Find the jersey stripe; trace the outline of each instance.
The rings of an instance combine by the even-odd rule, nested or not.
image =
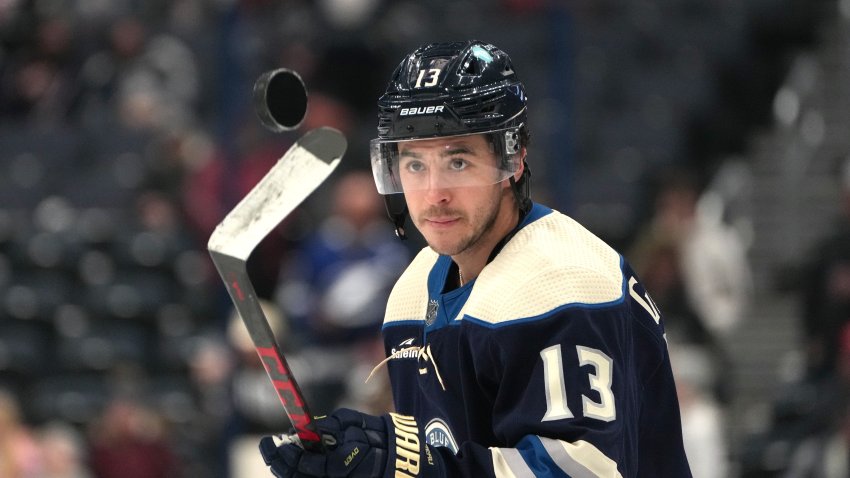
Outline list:
[[[491,452],[493,465],[496,478],[534,478],[535,476],[531,469],[527,465],[517,449],[511,448],[498,448],[492,447]]]
[[[540,437],[540,441],[548,454],[559,467],[570,476],[574,478],[596,478],[600,477],[623,478],[617,469],[617,463],[605,455],[598,449],[588,442],[581,440],[571,443],[548,438]]]
[[[526,435],[517,445],[517,449],[526,463],[532,470],[537,478],[570,478],[553,459],[543,446],[539,436],[533,435]]]
[[[496,478],[557,477],[567,476],[571,478],[622,478],[616,463],[587,441],[581,440],[571,443],[549,438],[530,435],[523,439],[516,448],[490,448]]]

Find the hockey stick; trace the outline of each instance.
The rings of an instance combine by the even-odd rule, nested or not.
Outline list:
[[[316,432],[313,420],[303,396],[276,341],[266,317],[263,312],[247,272],[246,264],[249,256],[259,243],[327,178],[337,166],[347,147],[346,138],[336,129],[322,127],[310,131],[300,138],[278,161],[260,181],[226,216],[211,235],[208,246],[212,260],[223,280],[238,312],[244,322],[261,360],[302,445],[307,449],[320,449],[322,439]]]

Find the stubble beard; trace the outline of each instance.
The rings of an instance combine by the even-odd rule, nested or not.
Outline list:
[[[470,251],[479,246],[483,237],[491,231],[497,220],[501,204],[500,198],[497,196],[496,200],[487,204],[496,204],[488,210],[480,208],[473,213],[471,221],[465,221],[469,224],[472,224],[474,228],[465,236],[460,237],[455,243],[440,247],[426,237],[426,241],[431,249],[441,255],[454,256]],[[480,224],[476,229],[475,224]]]

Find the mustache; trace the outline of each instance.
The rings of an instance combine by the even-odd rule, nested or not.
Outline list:
[[[419,219],[428,219],[436,217],[442,218],[445,217],[463,217],[464,215],[459,211],[455,210],[451,208],[435,207],[431,207],[419,214]]]

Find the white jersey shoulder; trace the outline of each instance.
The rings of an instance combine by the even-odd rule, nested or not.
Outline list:
[[[419,319],[423,320],[429,299],[427,285],[427,280],[430,272],[439,256],[431,248],[427,247],[420,251],[395,284],[388,300],[384,323]]]
[[[466,316],[495,325],[521,319],[528,319],[543,316],[561,307],[574,305],[593,306],[619,301],[625,296],[621,257],[616,251],[573,219],[555,210],[519,231],[490,264],[486,266],[478,278],[468,300],[456,320]]]
[[[561,307],[571,305],[599,305],[623,299],[624,285],[620,254],[571,218],[558,212],[554,211],[523,228],[510,240],[492,262],[487,265],[476,280],[469,297],[456,320],[466,316],[494,325],[542,316]],[[385,323],[407,320],[423,320],[429,299],[427,287],[428,276],[439,256],[427,246],[414,259],[395,285],[388,301]]]

